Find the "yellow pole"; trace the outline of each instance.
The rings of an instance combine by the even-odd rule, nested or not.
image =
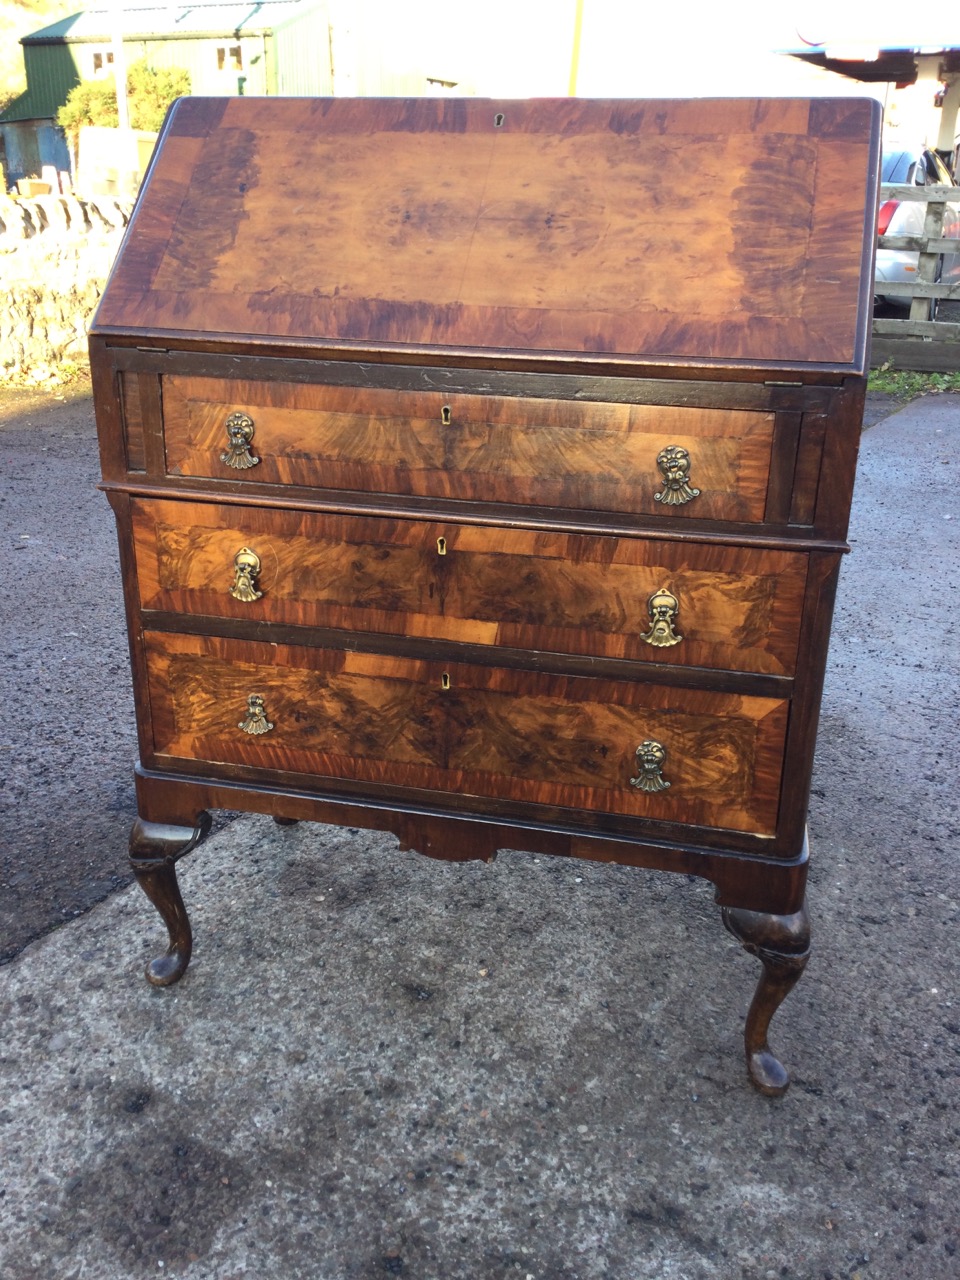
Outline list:
[[[571,65],[568,90],[568,96],[576,96],[583,14],[584,0],[575,0],[575,17]]]

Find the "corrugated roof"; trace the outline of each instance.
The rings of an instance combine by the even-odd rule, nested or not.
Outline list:
[[[31,92],[29,88],[24,93],[12,100],[0,114],[0,123],[15,123],[33,120],[53,120],[59,107],[51,105],[49,95],[43,93]]]
[[[62,19],[23,38],[22,44],[36,44],[109,40],[118,23],[124,39],[153,37],[168,38],[206,34],[226,35],[241,31],[253,34],[269,31],[298,12],[310,8],[314,0],[257,0],[245,3],[206,2],[198,0],[191,4],[147,4],[139,6],[126,6],[122,9],[92,8]]]

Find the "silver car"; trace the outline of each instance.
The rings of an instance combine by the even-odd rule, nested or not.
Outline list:
[[[881,181],[885,183],[900,183],[918,186],[941,185],[954,185],[954,181],[939,155],[930,148],[905,149],[892,147],[883,151],[881,165]],[[911,298],[901,295],[886,295],[883,288],[885,282],[915,282],[918,277],[918,252],[878,248],[876,265],[875,294],[877,299],[899,307],[910,308]],[[926,206],[923,202],[901,201],[891,198],[881,202],[878,217],[878,235],[903,236],[919,236],[923,234]],[[941,255],[937,267],[937,279],[945,283],[960,283],[960,253]],[[960,238],[960,204],[947,204],[942,233],[944,238]],[[930,299],[929,318],[934,319],[938,300]]]

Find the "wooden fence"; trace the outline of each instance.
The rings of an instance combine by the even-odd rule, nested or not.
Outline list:
[[[888,199],[923,202],[927,205],[923,234],[919,236],[881,236],[878,242],[880,248],[916,251],[919,255],[916,281],[883,283],[883,295],[912,298],[909,317],[902,319],[874,318],[871,365],[876,368],[888,362],[895,369],[950,372],[960,370],[960,322],[928,318],[930,298],[960,303],[960,282],[952,285],[937,282],[936,275],[940,254],[960,252],[960,240],[943,238],[942,234],[947,202],[960,205],[960,187],[936,186],[919,187],[895,184],[881,184],[881,202]]]

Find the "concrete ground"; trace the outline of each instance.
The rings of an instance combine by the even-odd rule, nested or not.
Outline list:
[[[159,917],[134,885],[109,892],[129,823],[129,781],[117,764],[131,738],[108,510],[95,496],[81,518],[36,478],[37,527],[8,529],[42,545],[4,558],[4,591],[11,591],[36,553],[40,570],[3,639],[24,680],[7,708],[4,757],[19,780],[5,817],[4,894],[21,844],[57,870],[25,872],[52,896],[30,937],[74,909],[83,913],[22,949],[0,971],[0,1275],[5,1280],[114,1280],[163,1275],[222,1280],[368,1280],[392,1274],[420,1280],[949,1280],[960,1275],[960,986],[956,711],[960,668],[955,603],[960,572],[960,396],[921,398],[865,432],[851,538],[839,596],[811,807],[813,955],[806,974],[775,1020],[772,1039],[795,1074],[792,1090],[779,1102],[757,1096],[743,1074],[740,1028],[759,967],[724,932],[708,886],[683,877],[504,853],[492,866],[441,864],[400,852],[389,836],[239,817],[179,864],[196,935],[195,960],[180,986],[159,992],[142,981],[142,963],[165,942]],[[57,616],[32,604],[49,580],[64,635],[101,659],[102,674],[89,676],[29,620]],[[81,428],[53,444],[63,475],[90,465]],[[85,844],[96,809],[109,852]],[[72,860],[91,867],[72,878],[58,868]],[[90,910],[88,879],[107,897]],[[30,721],[28,688],[41,708]]]

